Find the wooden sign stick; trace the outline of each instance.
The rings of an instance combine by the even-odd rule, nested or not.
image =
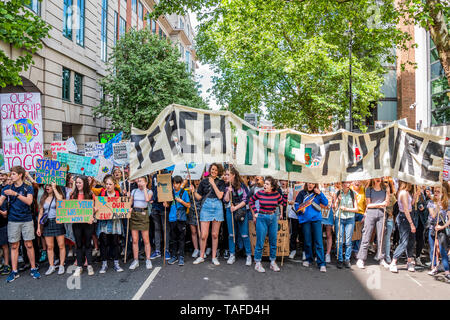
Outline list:
[[[129,234],[129,219],[131,218],[127,218],[127,223],[126,236],[126,240],[124,256],[124,263],[126,263],[127,257],[127,250]],[[126,182],[125,179],[124,169],[122,165],[121,169],[122,173],[122,179],[124,183],[124,187]]]
[[[285,248],[285,242],[283,238],[282,252],[282,256],[281,265],[282,267],[284,262]],[[288,193],[287,198],[289,198],[289,194],[290,178],[290,172],[288,172],[288,183],[287,187]],[[289,219],[287,217],[287,212],[285,212],[285,217],[288,221],[288,233],[289,231]],[[286,206],[286,211],[287,211],[287,207],[289,206]],[[289,203],[289,199],[287,199],[288,201]]]
[[[165,265],[165,261],[166,259],[165,260],[166,246],[166,240],[167,236],[166,232],[167,228],[166,226],[167,224],[166,213],[166,209],[167,209],[164,205],[164,220],[165,218],[164,225],[164,245],[163,262],[164,267]]]
[[[194,205],[195,212],[197,221],[197,227],[198,237],[201,237],[200,228],[198,213],[196,205],[195,197],[193,192],[191,192],[192,197]],[[187,171],[188,173],[190,187],[192,184],[191,177],[189,167],[187,163],[186,164]]]

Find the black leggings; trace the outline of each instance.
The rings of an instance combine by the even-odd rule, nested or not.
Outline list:
[[[297,238],[299,238],[301,239],[302,232],[302,228],[298,221],[298,219],[293,218],[289,218],[291,228],[290,245],[290,251],[297,250]]]
[[[416,257],[419,258],[421,254],[422,250],[424,246],[424,233],[425,229],[419,217],[418,223],[416,228],[416,232],[415,236],[416,240]]]
[[[77,266],[82,267],[84,263],[84,258],[87,258],[88,265],[92,265],[92,253],[91,240],[94,233],[95,225],[86,223],[75,223],[71,226],[73,226],[73,230],[76,242]]]
[[[100,248],[101,260],[103,261],[107,261],[108,253],[108,245],[113,251],[113,259],[115,260],[119,260],[119,252],[120,248],[119,241],[119,235],[117,234],[109,234],[101,233],[99,238],[100,244]]]

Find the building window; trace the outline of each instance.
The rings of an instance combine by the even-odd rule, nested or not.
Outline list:
[[[151,20],[151,28],[153,33],[156,33],[156,22],[155,20]]]
[[[190,55],[190,52],[187,50],[186,49],[185,56],[185,61],[188,72],[191,72]]]
[[[103,0],[101,20],[101,60],[103,61],[107,61],[107,20],[108,4],[107,0]]]
[[[115,10],[114,12],[114,33],[113,31],[114,37],[114,46],[116,46],[116,44],[118,37],[118,14]]]
[[[126,30],[126,20],[121,17],[118,19],[120,19],[119,24],[119,39],[125,34]]]
[[[180,29],[184,29],[184,24],[182,19],[180,16],[179,21],[179,27]]]
[[[143,21],[143,6],[141,2],[139,2],[138,5],[138,15],[140,20]]]
[[[24,5],[33,11],[35,14],[40,15],[40,1],[38,0],[25,0],[25,1]],[[30,3],[27,2],[30,1]]]
[[[67,38],[71,40],[72,40],[72,0],[64,0],[63,17],[63,35]]]
[[[162,38],[163,32],[161,26],[159,28],[159,37]]]
[[[137,13],[137,0],[132,0],[132,11],[133,13]]]
[[[74,102],[80,104],[82,104],[82,82],[83,76],[77,73],[75,73],[74,80]]]
[[[188,38],[189,38],[190,30],[190,25],[188,24],[186,25],[187,33]]]
[[[180,42],[179,46],[180,54],[181,58],[184,58],[185,54],[184,52],[184,48],[182,44]]]
[[[76,40],[77,44],[84,47],[84,26],[85,4],[85,0],[77,0],[77,7],[78,13],[77,11],[78,18],[77,20],[78,24],[76,32]]]
[[[70,101],[70,71],[69,69],[63,68],[62,77],[62,99],[68,101]]]

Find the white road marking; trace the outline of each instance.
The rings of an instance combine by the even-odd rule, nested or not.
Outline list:
[[[408,274],[407,275],[408,277],[417,284],[421,287],[422,287],[422,284],[421,284],[416,280],[413,278]]]
[[[140,299],[144,293],[148,288],[158,273],[160,271],[161,267],[156,267],[154,270],[142,285],[132,299],[133,300],[140,300]]]

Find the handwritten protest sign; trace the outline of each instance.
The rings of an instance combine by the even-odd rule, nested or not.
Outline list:
[[[89,142],[85,143],[85,156],[88,157],[98,157],[103,155],[105,144],[96,142]]]
[[[355,224],[354,231],[352,237],[352,241],[360,240],[362,239],[362,235],[363,223],[360,221],[356,221]]]
[[[205,163],[189,163],[188,166],[189,168],[189,172],[191,176],[191,180],[200,180],[202,174],[205,167]],[[173,177],[178,175],[182,177],[183,179],[187,179],[188,177],[188,169],[187,169],[185,164],[176,164],[174,168],[172,175]]]
[[[157,188],[158,202],[171,201],[173,201],[172,183],[171,174],[158,174],[157,177]]]
[[[4,170],[4,158],[3,151],[4,150],[0,149],[0,169],[3,170]]]
[[[84,157],[79,155],[66,153],[57,153],[57,160],[68,165],[68,172],[82,175],[95,177],[98,173],[99,169],[99,162],[97,159],[89,157]]]
[[[0,94],[1,117],[2,125],[2,139],[5,165],[5,169],[8,173],[11,167],[19,165],[23,167],[28,171],[36,171],[36,167],[37,159],[43,159],[43,136],[42,113],[40,93],[28,93],[16,93]]]
[[[112,161],[109,160],[104,158],[103,156],[98,157],[99,169],[96,177],[94,178],[98,181],[103,181],[104,177],[112,172],[113,165]]]
[[[283,256],[281,255],[288,256],[289,254],[289,229],[288,220],[278,220],[277,246],[277,256]],[[253,256],[256,243],[256,232],[255,225],[253,221],[249,221],[249,231],[252,253]],[[270,248],[268,240],[268,236],[267,235],[264,243],[263,252],[262,256],[270,256]]]
[[[95,208],[98,210],[95,215],[97,220],[121,219],[126,218],[130,218],[131,212],[131,208],[132,204],[131,201],[131,197],[108,197],[100,196],[95,198]]]
[[[57,200],[56,209],[56,223],[88,223],[93,217],[94,200]]]
[[[113,161],[120,165],[124,165],[129,162],[128,161],[128,157],[130,148],[129,143],[125,142],[122,142],[118,143],[114,143],[112,144],[113,152]]]
[[[61,163],[61,162],[49,159],[38,159],[37,163],[36,172],[36,177],[35,179],[38,184],[49,184],[56,183],[57,185],[64,186],[66,185],[67,165]]]
[[[56,160],[57,158],[57,153],[68,153],[66,141],[54,141],[51,143],[52,159]]]

